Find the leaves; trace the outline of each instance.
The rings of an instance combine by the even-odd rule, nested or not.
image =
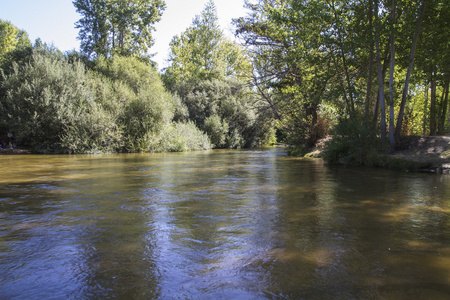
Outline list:
[[[79,35],[82,51],[89,56],[101,56],[108,57],[115,54],[126,55],[133,55],[149,59],[147,52],[153,44],[153,39],[152,32],[154,29],[153,24],[159,21],[165,8],[165,2],[162,0],[75,0],[73,4],[82,17],[76,24],[76,28],[80,28]]]

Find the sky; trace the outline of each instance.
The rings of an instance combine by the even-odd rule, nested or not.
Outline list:
[[[64,52],[70,50],[79,50],[80,43],[77,39],[78,31],[73,24],[81,18],[72,3],[72,0],[0,0],[0,19],[11,21],[13,25],[27,32],[32,43],[38,38],[47,43],[52,43],[60,50]],[[160,22],[155,24],[156,30],[154,33],[155,41],[155,45],[150,49],[150,53],[157,53],[153,59],[158,63],[159,69],[167,66],[165,61],[168,57],[169,49],[169,44],[173,36],[178,35],[191,25],[193,18],[201,12],[209,0],[166,0],[166,9]],[[247,11],[243,6],[245,0],[215,0],[220,25],[224,31],[229,37],[233,37],[233,29],[231,24],[231,20],[246,15]]]

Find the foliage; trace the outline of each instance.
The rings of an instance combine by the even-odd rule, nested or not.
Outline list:
[[[200,150],[208,150],[213,148],[207,135],[198,129],[194,123],[190,122],[185,123],[175,122],[166,127],[160,134],[152,136],[148,151],[155,152],[180,152]]]
[[[119,147],[121,142],[120,131],[109,115],[103,111],[95,100],[94,94],[89,87],[89,78],[82,63],[78,62],[69,65],[66,57],[53,48],[44,45],[34,49],[30,62],[21,67],[16,65],[13,72],[6,76],[2,84],[2,89],[6,91],[6,95],[1,104],[2,125],[14,133],[17,139],[32,147],[38,152],[65,153],[80,153],[102,151],[114,151]]]
[[[204,10],[194,20],[192,25],[179,36],[175,36],[170,44],[171,50],[169,60],[170,65],[165,70],[163,76],[166,87],[173,93],[180,97],[181,105],[178,105],[177,116],[179,120],[192,120],[199,128],[207,133],[216,148],[236,148],[254,146],[273,139],[274,131],[265,127],[259,127],[261,118],[270,124],[270,115],[262,115],[258,110],[259,106],[268,107],[256,97],[256,94],[249,88],[251,69],[250,62],[240,46],[226,39],[217,22],[217,15],[214,3],[210,0]],[[268,129],[265,133],[260,132],[261,128]]]
[[[333,58],[327,50],[331,47],[330,43],[324,35],[328,30],[326,26],[322,26],[315,20],[330,20],[330,9],[322,2],[314,1],[308,4],[303,1],[259,1],[255,4],[246,4],[252,12],[245,18],[241,18],[235,21],[239,35],[251,49],[252,59],[255,71],[255,83],[263,97],[271,107],[278,120],[278,126],[287,138],[286,142],[309,147],[313,145],[318,138],[316,127],[318,118],[317,111],[320,103],[328,99],[339,99],[335,94],[337,85],[332,84],[332,79],[336,71],[332,66]]]
[[[108,55],[97,55],[93,61],[87,53],[78,53],[73,51],[64,55],[57,50],[42,43],[38,40],[29,54],[25,53],[5,73],[1,91],[1,113],[7,117],[1,120],[0,131],[13,131],[18,141],[39,152],[54,153],[86,153],[114,151],[141,152],[166,151],[184,151],[211,148],[210,135],[218,147],[233,147],[256,146],[273,140],[270,117],[259,115],[255,107],[261,102],[248,86],[248,79],[242,80],[242,71],[248,62],[239,47],[223,38],[223,32],[217,31],[224,55],[214,56],[219,62],[221,72],[217,78],[206,79],[192,73],[187,81],[176,81],[172,87],[173,95],[167,92],[154,65],[136,56]],[[104,1],[82,2],[93,7],[108,3]],[[198,17],[198,26],[204,21]],[[118,5],[122,1],[110,1]]]
[[[191,26],[186,29],[182,34],[173,38],[170,44],[169,67],[165,69],[165,80],[166,86],[170,89],[177,83],[182,81],[203,80],[212,80],[216,79],[221,80],[232,77],[244,79],[248,80],[251,73],[251,65],[242,48],[235,43],[227,39],[222,31],[219,27],[216,9],[213,1],[209,1],[201,14],[195,17]]]
[[[76,24],[76,28],[80,28],[79,35],[82,51],[89,56],[93,55],[107,57],[117,54],[124,56],[134,55],[147,58],[147,52],[153,43],[152,31],[154,30],[153,24],[159,21],[165,7],[165,2],[161,0],[76,0],[72,2],[82,17]]]
[[[273,141],[274,131],[261,124],[272,124],[270,115],[266,116],[262,114],[258,114],[258,106],[261,102],[253,92],[249,91],[246,85],[239,81],[231,80],[224,81],[218,80],[211,81],[187,82],[179,82],[174,88],[176,93],[181,97],[188,112],[188,119],[193,121],[199,128],[207,133],[216,148],[235,148],[261,146],[266,142]]]
[[[0,69],[7,72],[11,71],[12,62],[14,61],[18,62],[24,58],[29,56],[29,50],[31,46],[30,41],[26,32],[15,27],[12,23],[8,21],[4,21],[0,19]]]
[[[181,151],[211,148],[208,137],[191,123],[172,123],[175,111],[181,119],[187,108],[180,103],[180,98],[170,95],[164,88],[160,76],[152,66],[134,57],[115,56],[109,59],[99,57],[96,61],[90,62],[90,71],[73,53],[67,57],[55,49],[38,43],[30,56],[30,62],[22,65],[15,64],[13,71],[5,76],[2,86],[0,113],[6,117],[1,120],[0,127],[14,133],[17,140],[39,152],[52,153],[84,153],[126,151],[130,152]]]
[[[126,151],[137,152],[147,151],[151,142],[148,138],[149,134],[157,134],[163,130],[166,125],[170,123],[174,115],[174,105],[172,101],[172,96],[166,92],[159,75],[153,67],[146,63],[134,57],[128,57],[116,56],[109,59],[99,58],[96,60],[94,70],[99,73],[104,75],[111,83],[113,94],[115,106],[113,109],[118,116],[118,123],[125,133],[124,142]]]
[[[367,120],[373,119],[375,128],[378,120],[389,120],[394,125],[394,111],[397,115],[397,130],[404,130],[403,120],[417,121],[412,119],[422,111],[423,119],[429,118],[429,128],[435,128],[443,134],[448,122],[448,87],[450,79],[448,67],[449,39],[448,31],[449,9],[448,0],[416,1],[381,1],[377,0],[355,1],[300,1],[296,0],[276,1],[246,1],[250,13],[245,17],[235,20],[238,35],[248,47],[255,71],[254,82],[262,96],[274,112],[278,127],[287,138],[287,142],[303,147],[311,147],[321,136],[321,126],[334,123],[335,118],[322,123],[319,108],[323,105],[332,106],[337,112],[334,117],[356,119],[363,113]],[[387,116],[383,101],[388,69],[392,75],[390,83],[393,88],[389,100],[391,115]],[[418,86],[430,88],[429,110],[426,102],[416,101],[414,91]],[[375,84],[377,66],[378,70],[379,85]],[[380,128],[380,137],[387,131]],[[414,60],[416,49],[419,60]],[[423,74],[434,74],[427,78]],[[390,132],[395,132],[392,124]],[[410,73],[416,66],[416,72]],[[407,114],[403,115],[405,107]]]
[[[324,159],[331,163],[341,163],[355,165],[365,165],[369,163],[379,150],[379,144],[377,134],[377,129],[369,122],[364,121],[361,117],[360,118],[346,119],[342,119],[332,131],[332,138],[328,143],[324,155]]]

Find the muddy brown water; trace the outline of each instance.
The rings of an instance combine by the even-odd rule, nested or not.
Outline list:
[[[321,160],[307,160],[288,157],[284,149],[276,148],[265,150],[216,151],[164,154],[127,154],[92,156],[44,156],[32,155],[0,157],[2,172],[0,179],[0,299],[349,299],[450,299],[450,176],[405,173],[363,168],[329,167]]]

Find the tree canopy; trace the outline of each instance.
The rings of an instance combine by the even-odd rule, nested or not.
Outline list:
[[[91,57],[91,55],[108,57],[115,54],[126,55],[135,55],[148,58],[148,50],[153,44],[153,40],[152,31],[154,31],[153,25],[160,20],[162,14],[165,8],[165,1],[161,0],[76,0],[72,2],[82,17],[75,25],[79,30],[79,37],[82,52]]]
[[[5,63],[7,59],[7,55],[17,49],[20,49],[26,47],[32,46],[29,40],[28,35],[25,31],[19,29],[10,22],[6,21],[0,19],[0,66]]]
[[[164,70],[166,78],[173,83],[185,80],[190,80],[194,79],[202,80],[223,79],[233,77],[250,77],[251,73],[251,66],[243,48],[226,38],[218,23],[216,8],[213,1],[209,1],[202,12],[194,18],[192,25],[179,35],[174,36],[170,44],[170,50],[168,62],[169,66]]]
[[[267,144],[273,136],[273,129],[261,130],[263,124],[271,124],[270,120],[265,118],[258,110],[263,103],[250,88],[251,76],[251,63],[243,48],[234,42],[226,38],[218,23],[216,8],[213,1],[209,1],[202,12],[194,18],[192,25],[185,30],[182,34],[173,38],[170,44],[169,66],[164,70],[163,78],[167,88],[172,92],[179,95],[188,112],[187,118],[192,121],[202,130],[206,132],[215,146],[219,148],[236,148]]]
[[[360,122],[374,122],[372,128],[378,127],[382,146],[385,142],[386,132],[390,133],[391,149],[395,148],[401,134],[417,128],[417,121],[412,116],[418,113],[430,116],[430,133],[434,135],[436,126],[431,120],[441,115],[441,128],[445,128],[442,116],[448,115],[447,84],[448,65],[447,61],[449,40],[448,29],[448,0],[417,1],[397,0],[393,1],[363,0],[358,1],[348,0],[336,1],[260,0],[246,2],[251,12],[246,16],[235,20],[238,35],[248,47],[255,70],[255,83],[275,112],[282,130],[295,139],[288,142],[312,146],[320,136],[324,124],[329,123],[330,119],[341,120],[350,119]],[[410,102],[417,93],[417,89],[427,89],[427,81],[431,84],[430,113],[426,103],[422,106],[417,105],[418,101]],[[441,101],[433,100],[437,84],[441,84]],[[420,79],[427,73],[432,75],[429,80]],[[385,102],[385,88],[391,90]],[[416,54],[424,58],[418,62],[415,58]],[[330,107],[334,113],[334,118],[330,118]]]

